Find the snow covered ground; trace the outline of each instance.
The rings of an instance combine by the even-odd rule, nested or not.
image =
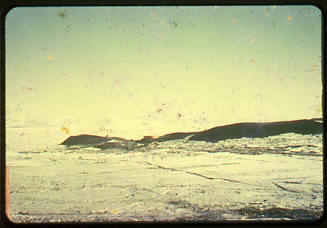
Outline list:
[[[221,141],[217,143],[198,142],[185,139],[156,143],[129,151],[116,149],[104,150],[89,148],[72,149],[59,145],[67,136],[49,128],[7,128],[7,139],[6,163],[10,171],[10,219],[14,222],[62,222],[143,221],[207,221],[283,219],[318,219],[322,215],[323,205],[323,178],[322,135],[307,135],[287,134],[258,139],[250,139],[246,138]]]

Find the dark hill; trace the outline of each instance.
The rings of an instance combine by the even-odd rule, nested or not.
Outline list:
[[[144,138],[135,142],[139,143],[148,144],[154,142],[162,142],[179,139],[182,139],[186,137],[195,133],[196,132],[178,132],[176,133],[172,133],[166,134],[162,136],[157,137],[157,138],[150,136],[144,136]]]
[[[71,136],[61,143],[60,145],[72,146],[77,145],[96,145],[113,140],[115,140],[121,142],[130,141],[134,141],[132,140],[128,140],[118,137],[107,137],[92,135],[84,134],[80,134],[82,135],[72,136]]]
[[[217,127],[207,130],[196,133],[188,140],[215,142],[226,139],[232,139],[246,137],[264,137],[282,134],[286,133],[309,134],[318,134],[322,133],[322,123],[319,123],[312,120],[298,120],[294,121],[271,122],[263,123],[239,123]]]
[[[177,133],[172,133],[161,136],[155,139],[155,141],[163,142],[166,141],[174,140],[178,139],[182,139],[186,137],[195,133],[197,132],[179,132]]]
[[[145,146],[153,142],[162,142],[184,138],[190,136],[189,140],[212,142],[216,142],[220,140],[231,139],[246,137],[254,138],[272,136],[286,133],[309,134],[321,134],[323,129],[323,124],[319,122],[315,121],[315,119],[307,120],[303,120],[257,123],[239,123],[216,127],[211,129],[198,132],[180,132],[167,134],[156,138],[150,136],[146,136],[140,140],[128,140],[116,137],[106,137],[84,134],[75,136],[71,136],[61,143],[61,145],[73,146],[74,145],[80,145],[95,146],[99,148],[108,148],[120,146],[121,147],[133,147],[130,145],[142,144]]]
[[[80,134],[82,135],[72,136],[71,136],[61,143],[61,145],[65,145],[69,146],[76,145],[84,145],[97,144],[105,142],[109,140],[110,140],[110,138],[99,136],[94,135]]]

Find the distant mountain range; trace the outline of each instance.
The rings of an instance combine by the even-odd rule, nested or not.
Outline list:
[[[129,140],[117,137],[106,137],[84,134],[75,136],[71,136],[61,143],[61,145],[72,146],[80,145],[81,146],[93,146],[101,149],[118,148],[131,149],[136,147],[145,146],[154,142],[161,142],[185,138],[189,136],[191,137],[187,140],[212,142],[216,142],[227,139],[233,139],[245,137],[254,138],[260,138],[277,135],[288,133],[305,134],[321,134],[323,131],[323,127],[322,118],[316,118],[312,119],[306,119],[290,121],[270,122],[250,122],[238,123],[215,127],[207,130],[195,132],[179,132],[167,134],[159,137],[145,136],[140,140]]]

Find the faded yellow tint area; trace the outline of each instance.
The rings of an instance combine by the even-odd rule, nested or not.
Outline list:
[[[147,135],[159,135],[175,131],[190,131],[207,129],[218,125],[246,121],[257,121],[259,111],[268,121],[287,120],[316,117],[322,111],[313,109],[321,104],[321,13],[314,7],[251,6],[243,7],[211,6],[209,7],[138,7],[113,7],[77,8],[65,7],[58,9],[49,7],[29,8],[16,8],[9,13],[6,22],[6,120],[9,126],[31,126],[39,123],[54,126],[64,134],[76,133],[77,129],[111,129],[116,135],[131,138]],[[84,12],[86,16],[81,22],[79,18]],[[263,94],[259,99],[256,94]],[[27,42],[35,46],[25,45]]]

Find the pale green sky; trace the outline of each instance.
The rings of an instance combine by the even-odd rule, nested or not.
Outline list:
[[[270,121],[320,117],[322,88],[321,75],[321,11],[313,6],[226,6],[208,7],[47,7],[13,8],[6,17],[6,116],[7,126],[27,125],[32,126],[42,125],[67,126],[75,133],[74,129],[104,128],[126,137],[139,137],[143,135],[159,135],[168,132],[202,130],[229,123],[248,121]]]

